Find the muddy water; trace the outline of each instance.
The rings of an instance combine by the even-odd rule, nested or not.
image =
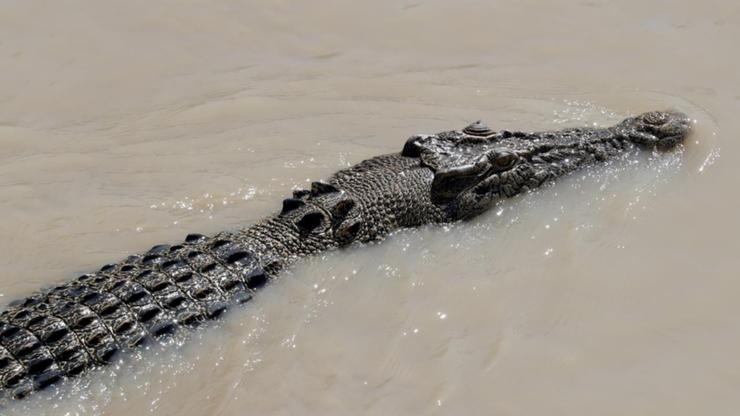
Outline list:
[[[740,7],[732,2],[583,1],[552,5],[536,1],[336,2],[212,1],[48,2],[29,0],[0,3],[0,301],[4,303],[161,242],[176,241],[189,232],[212,232],[247,225],[274,210],[287,191],[369,156],[398,150],[408,135],[461,127],[479,118],[498,128],[538,129],[612,123],[627,115],[653,109],[678,108],[696,120],[695,133],[682,150],[580,173],[535,194],[509,201],[470,223],[401,232],[380,244],[337,252],[304,261],[219,325],[162,346],[3,410],[10,415],[284,415],[339,414],[656,415],[737,414],[740,383],[740,282],[738,278],[740,89],[737,79]]]

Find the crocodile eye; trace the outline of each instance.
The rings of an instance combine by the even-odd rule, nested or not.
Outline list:
[[[494,151],[489,154],[489,159],[493,167],[497,171],[501,171],[509,169],[515,164],[518,159],[517,155],[511,152],[505,151]]]

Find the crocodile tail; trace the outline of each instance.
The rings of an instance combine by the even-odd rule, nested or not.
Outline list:
[[[91,368],[111,362],[119,351],[140,346],[150,339],[170,334],[183,326],[191,327],[220,316],[230,305],[250,301],[254,290],[268,282],[268,276],[253,252],[245,248],[234,235],[223,233],[212,238],[191,233],[182,244],[156,246],[143,255],[132,256],[120,263],[105,266],[95,273],[82,275],[75,280],[11,303],[0,315],[0,391],[15,398],[21,398],[36,390],[42,389],[62,379],[80,374]]]

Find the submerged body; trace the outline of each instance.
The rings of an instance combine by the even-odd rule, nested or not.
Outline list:
[[[461,130],[410,138],[400,153],[375,157],[338,172],[324,182],[315,182],[310,190],[295,191],[293,197],[285,200],[280,213],[246,229],[223,233],[210,237],[191,234],[181,244],[156,246],[142,256],[132,256],[118,264],[109,265],[47,291],[14,302],[0,314],[0,389],[15,398],[110,361],[119,350],[136,347],[150,338],[166,335],[181,326],[194,326],[219,316],[231,305],[248,301],[256,290],[300,257],[351,244],[378,240],[397,229],[467,219],[491,207],[497,200],[530,190],[585,165],[603,162],[637,147],[669,148],[680,142],[689,131],[689,122],[682,114],[654,112],[628,119],[613,127],[602,129],[577,129],[537,133],[491,131],[479,122]]]

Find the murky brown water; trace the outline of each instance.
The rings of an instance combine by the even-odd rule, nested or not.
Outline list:
[[[538,129],[616,121],[631,113],[675,107],[696,119],[696,130],[683,151],[571,177],[551,188],[510,202],[471,223],[403,232],[378,245],[337,252],[303,262],[217,327],[198,332],[184,343],[143,352],[144,356],[62,386],[5,410],[11,415],[344,415],[348,414],[643,415],[734,415],[740,407],[740,303],[738,194],[740,113],[737,42],[740,38],[740,7],[735,2],[581,1],[555,5],[538,1],[318,2],[47,1],[0,2],[0,263],[2,303],[161,242],[176,241],[188,232],[211,232],[245,225],[273,211],[289,189],[375,154],[397,151],[410,134],[458,128],[480,117],[496,128]]]

